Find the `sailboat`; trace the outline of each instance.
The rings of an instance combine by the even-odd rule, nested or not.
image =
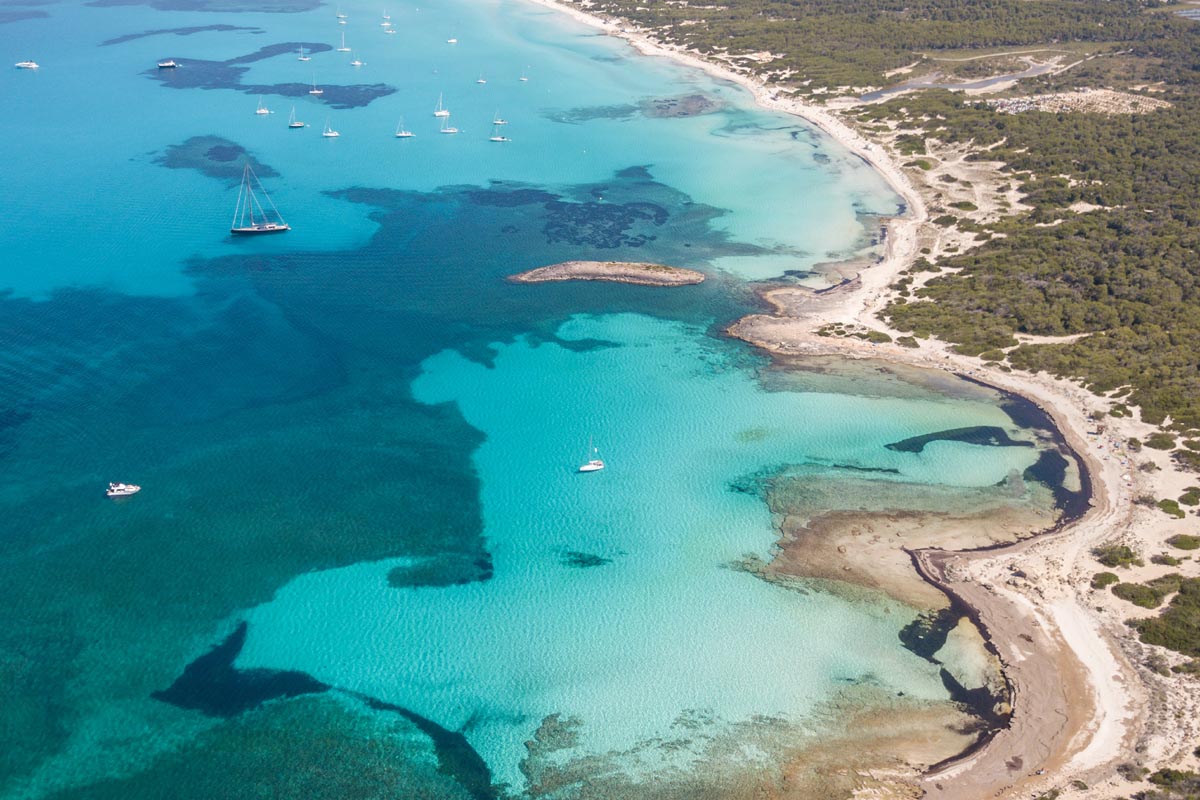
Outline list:
[[[356,67],[360,67],[365,65],[365,63],[357,58],[353,58],[350,63],[351,66]]]
[[[344,31],[341,36],[341,47],[336,48],[337,52],[350,52],[351,48],[347,47],[345,43]]]
[[[598,458],[598,449],[594,447],[591,438],[589,438],[589,454],[592,458],[584,464],[579,467],[577,471],[581,473],[592,472],[603,470],[605,467],[604,461]]]
[[[396,34],[397,31],[389,22],[387,27],[385,27],[384,34]]]
[[[519,79],[522,82],[526,82],[528,81],[528,77],[526,75],[524,71],[523,71]]]
[[[230,230],[231,234],[239,235],[277,233],[289,231],[290,227],[283,219],[247,162],[245,166],[241,185]],[[270,214],[259,200],[259,193],[270,208]]]
[[[339,6],[336,12],[336,16],[339,20],[344,19],[348,16],[347,15],[341,12],[341,10]]]
[[[497,111],[493,119],[493,124],[498,126],[501,125],[507,125],[508,121],[499,116],[498,111]]]
[[[323,89],[318,88],[315,82],[315,75],[314,75],[312,87],[308,92],[309,95],[314,95],[314,96],[323,94]]]
[[[299,51],[298,61],[306,62],[311,60],[310,56],[306,55],[305,50],[303,45],[301,45]]]
[[[457,38],[452,37],[452,38],[447,39],[447,43],[453,45],[457,44],[458,42]]]
[[[442,126],[440,130],[440,134],[455,134],[459,133],[459,129],[448,124],[448,119],[449,115],[447,114],[442,120]]]
[[[502,143],[511,141],[511,139],[500,134],[499,131],[499,125],[495,124],[493,128],[492,134],[489,138],[489,141]]]
[[[487,83],[486,79],[484,77],[482,73],[479,78],[476,81],[477,84],[483,85]]]
[[[255,113],[258,115],[267,115],[273,113],[264,105],[262,95],[259,98],[258,106]]]
[[[443,106],[443,97],[441,93],[439,93],[439,97],[437,105],[433,114],[436,117],[450,117],[450,111]]]
[[[288,128],[293,129],[302,128],[307,127],[305,123],[296,119],[296,114],[294,105],[293,104],[289,117]]]
[[[323,137],[328,138],[335,138],[340,136],[340,133],[337,131],[332,129],[327,118],[322,135]]]
[[[414,133],[404,128],[404,122],[402,117],[398,124],[395,134],[395,138],[410,138],[414,137]]]

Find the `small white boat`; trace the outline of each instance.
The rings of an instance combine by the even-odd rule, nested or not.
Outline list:
[[[487,83],[486,79],[484,78],[482,74],[479,77],[476,81],[477,84],[483,85]]]
[[[348,16],[347,15],[341,12],[340,7],[339,7],[336,12],[336,17],[339,19],[344,19]]]
[[[289,115],[288,128],[292,129],[302,128],[307,127],[305,123],[296,119],[296,114],[294,104]]]
[[[165,61],[157,62],[157,68],[162,69],[171,69],[176,68],[180,65],[172,59],[169,59]]]
[[[440,130],[440,134],[457,134],[460,132],[458,128],[449,125],[448,114],[442,120],[442,126]]]
[[[584,464],[579,467],[577,471],[581,473],[592,472],[603,470],[605,467],[604,461],[598,458],[598,449],[593,446],[591,439],[589,439],[589,454],[593,457]]]
[[[303,46],[300,46],[298,60],[302,62],[307,62],[311,60],[311,56],[307,55]]]
[[[396,34],[397,30],[393,27],[389,27],[384,30],[385,35],[386,34]]]
[[[444,107],[442,94],[440,93],[437,105],[433,114],[436,117],[450,117],[450,111]]]
[[[345,43],[345,38],[344,33],[342,33],[341,40],[341,45],[335,50],[338,52],[351,52],[351,48],[347,47]]]
[[[492,133],[488,141],[500,143],[511,142],[510,138],[504,136],[499,133],[498,125],[494,125]]]
[[[350,62],[350,65],[354,67],[360,67],[365,66],[365,62],[364,62],[357,58],[353,58]]]
[[[15,67],[19,69],[24,69],[35,70],[39,68],[39,65],[35,62],[31,60],[28,60],[15,63]]]
[[[402,117],[398,124],[395,134],[395,138],[410,138],[414,137],[414,133],[404,128],[404,122]]]
[[[453,45],[457,44],[458,42],[457,38],[449,38],[448,40],[447,38],[447,43]]]
[[[493,121],[493,125],[507,125],[509,121],[499,116],[498,111],[494,116]]]
[[[258,115],[267,115],[273,113],[264,105],[263,101],[262,96],[260,96],[258,106],[255,113]]]
[[[309,95],[323,95],[323,89],[318,88],[315,82],[315,75],[314,77],[312,87],[308,92]]]
[[[392,17],[384,10],[383,14],[382,15],[382,19],[385,21],[389,21]]]
[[[322,136],[326,138],[332,138],[339,137],[340,133],[337,131],[332,129],[327,118],[322,135]]]
[[[522,82],[527,82],[528,78],[524,72],[520,76],[519,80]]]
[[[339,25],[346,25],[347,21],[344,19],[339,19],[338,22]]]
[[[115,482],[117,483],[110,482],[106,491],[107,497],[123,497],[132,495],[140,491],[141,487],[137,485]]]

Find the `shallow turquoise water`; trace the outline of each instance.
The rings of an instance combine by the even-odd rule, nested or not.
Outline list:
[[[935,427],[1007,422],[1003,413],[969,401],[918,402],[809,393],[766,393],[693,330],[644,317],[612,315],[572,320],[558,332],[567,340],[598,339],[615,345],[577,354],[556,345],[502,347],[490,369],[448,352],[429,359],[413,390],[424,403],[454,402],[487,438],[473,456],[482,484],[484,531],[496,570],[490,581],[462,586],[395,590],[385,578],[396,563],[364,564],[300,578],[250,615],[251,637],[239,666],[301,669],[326,682],[394,702],[467,734],[500,779],[522,786],[517,766],[540,720],[555,712],[583,721],[579,754],[624,750],[666,735],[689,712],[704,711],[714,728],[768,714],[798,722],[850,681],[872,680],[912,698],[943,699],[945,691],[935,666],[898,647],[895,632],[915,615],[901,606],[859,606],[826,594],[788,592],[728,566],[748,553],[765,557],[775,537],[762,500],[730,489],[734,480],[767,464],[803,464],[812,453],[865,467],[898,469],[902,479],[987,487],[1034,463],[1035,450],[946,443],[930,453],[892,453],[882,445]],[[604,447],[605,471],[579,475],[589,435]],[[577,552],[611,561],[582,569],[570,561]],[[686,751],[672,756],[682,764],[696,755]]]
[[[485,2],[389,7],[400,34],[383,35],[375,6],[347,2],[345,27],[327,6],[299,13],[211,12],[188,10],[50,4],[44,17],[0,24],[3,39],[43,65],[37,73],[2,69],[7,198],[0,270],[0,607],[11,622],[0,634],[0,796],[153,797],[171,791],[237,796],[245,781],[215,787],[193,776],[277,772],[246,759],[286,760],[281,737],[250,748],[244,738],[314,706],[252,695],[253,672],[210,683],[193,706],[155,697],[244,619],[250,630],[236,667],[302,671],[334,688],[295,746],[320,746],[353,775],[364,756],[344,737],[367,715],[417,748],[386,771],[397,783],[428,779],[432,796],[455,797],[482,772],[520,788],[523,747],[549,713],[579,718],[579,738],[564,758],[623,751],[622,771],[687,770],[703,740],[771,722],[807,730],[847,685],[946,704],[937,668],[899,645],[910,609],[774,587],[730,566],[745,556],[769,557],[775,528],[751,480],[797,464],[825,477],[849,473],[900,486],[989,487],[1034,463],[1040,449],[934,441],[915,454],[883,446],[917,435],[992,425],[1025,439],[988,393],[896,387],[862,378],[838,392],[813,375],[768,392],[757,382],[761,359],[714,334],[754,304],[741,279],[776,276],[855,251],[870,235],[870,216],[895,210],[896,198],[863,164],[793,120],[751,109],[743,91],[653,59],[533,5]],[[708,270],[704,285],[668,291],[612,285],[509,285],[506,274],[571,258],[654,260]],[[234,242],[226,234],[237,185],[213,171],[236,166],[247,148],[293,232]],[[315,76],[324,87],[380,83],[388,93],[348,110],[272,93]],[[336,44],[343,29],[366,67],[328,50],[303,63],[286,51],[221,72],[212,65],[282,43]],[[643,100],[698,93],[722,104],[713,114],[662,120],[640,112]],[[441,91],[463,134],[439,136],[431,111]],[[109,479],[142,483],[142,494],[116,504],[101,495]],[[610,465],[602,474],[575,474],[592,437]],[[101,46],[131,33],[222,24],[254,29],[157,34]],[[190,70],[226,81],[223,88],[172,89]],[[678,750],[659,746],[681,724],[703,731]],[[295,790],[309,797],[351,791],[332,779]],[[510,120],[504,146],[486,141],[495,112]],[[254,115],[259,96],[230,84],[260,85],[271,115]],[[184,65],[162,77],[152,65],[168,55]],[[343,136],[331,142],[318,136],[326,115]],[[291,104],[312,128],[285,129]],[[401,114],[417,138],[391,137]]]

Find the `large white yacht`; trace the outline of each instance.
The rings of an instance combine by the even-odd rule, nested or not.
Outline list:
[[[110,482],[106,491],[107,497],[121,497],[133,495],[141,490],[140,486],[136,485],[117,482],[117,483]]]

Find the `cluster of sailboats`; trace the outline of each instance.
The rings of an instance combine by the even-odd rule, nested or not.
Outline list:
[[[281,233],[292,229],[282,217],[250,166],[246,162],[230,229],[231,234],[238,236]],[[450,123],[451,113],[445,105],[444,96],[440,93],[432,115],[440,121],[439,134],[452,135],[460,133],[460,129]],[[493,115],[490,142],[506,143],[512,140],[502,132],[509,123],[498,112]],[[413,138],[417,135],[407,128],[402,116],[394,132],[394,138],[404,139]],[[296,108],[292,105],[286,126],[290,129],[301,129],[309,126],[297,118]],[[580,468],[581,473],[603,469],[603,462],[595,457]],[[338,138],[341,134],[332,127],[327,116],[322,132],[323,138]],[[388,35],[397,33],[386,10],[380,25]],[[314,72],[308,94],[315,97],[323,95],[325,90],[318,86]],[[273,114],[260,96],[255,113],[260,116]],[[301,44],[297,58],[301,62],[311,62],[311,53]],[[337,52],[354,53],[347,45],[343,31]],[[174,60],[157,63],[160,68],[167,69],[180,66]],[[346,25],[348,17],[338,9],[335,15],[339,24]],[[356,67],[365,66],[366,62],[353,57],[349,65]],[[36,68],[34,62],[22,62],[19,67]],[[484,85],[488,82],[481,73],[476,84]],[[520,76],[520,82],[529,81],[524,72]],[[447,44],[457,44],[457,38],[449,38]]]

